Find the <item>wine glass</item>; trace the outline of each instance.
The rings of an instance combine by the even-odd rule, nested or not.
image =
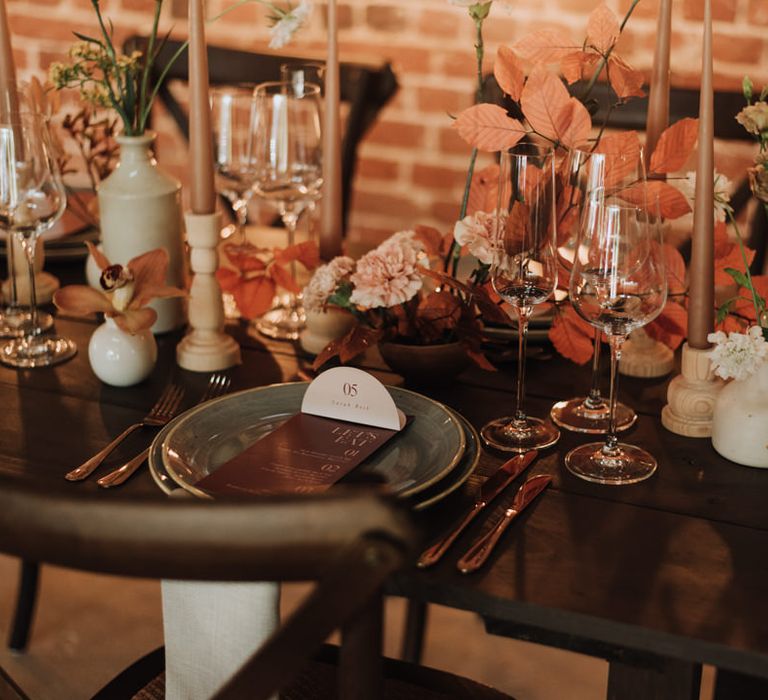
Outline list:
[[[248,204],[253,195],[253,185],[256,173],[252,156],[252,144],[256,122],[255,117],[254,86],[239,85],[216,87],[211,90],[211,105],[212,113],[216,190],[229,201],[235,216],[235,241],[239,246],[245,243],[245,230],[248,214]]]
[[[288,232],[288,245],[294,245],[297,225],[302,212],[320,197],[322,182],[320,108],[320,87],[304,83],[299,90],[294,83],[282,81],[262,84],[255,89],[255,106],[258,128],[255,135],[253,156],[256,168],[255,191],[260,198],[276,207]],[[304,325],[305,317],[299,296],[289,292],[282,306],[267,313],[255,325],[262,334],[273,338],[296,340]],[[295,263],[292,263],[292,274],[295,279]]]
[[[513,416],[496,419],[483,427],[481,434],[488,446],[504,451],[522,452],[551,445],[559,440],[560,432],[550,421],[528,416],[523,408],[526,347],[529,318],[535,305],[543,303],[553,294],[557,281],[557,256],[555,248],[556,229],[554,211],[554,152],[549,148],[526,144],[501,155],[499,181],[499,202],[493,243],[494,253],[490,273],[492,284],[498,295],[516,309],[518,321],[518,370],[515,412]]]
[[[43,335],[38,320],[35,290],[35,272],[34,268],[36,245],[39,236],[60,218],[66,206],[66,195],[60,176],[45,118],[34,114],[19,114],[16,118],[0,123],[0,225],[11,232],[23,249],[28,269],[31,319],[23,337],[14,339],[0,347],[0,361],[11,366],[25,368],[48,366],[71,358],[76,352],[76,345],[69,339],[53,335]]]
[[[652,321],[661,311],[666,301],[667,286],[657,200],[648,196],[643,181],[629,187],[610,187],[595,190],[588,199],[580,231],[579,252],[574,262],[570,283],[571,303],[581,316],[608,336],[611,354],[610,409],[609,427],[604,443],[590,443],[571,450],[565,457],[566,467],[576,476],[589,481],[615,485],[635,483],[651,476],[658,467],[655,458],[642,448],[618,442],[615,426],[619,361],[623,344],[630,332]]]
[[[584,213],[584,204],[596,189],[605,187],[607,176],[610,187],[629,186],[644,179],[644,169],[639,150],[627,149],[619,151],[609,147],[603,152],[591,145],[586,145],[573,149],[568,153],[562,186],[557,189],[560,200],[558,228],[559,242],[558,252],[561,266],[570,274],[576,254],[580,223]],[[610,406],[601,394],[600,383],[601,329],[594,328],[591,386],[587,396],[580,396],[555,403],[550,412],[551,419],[559,426],[575,432],[594,434],[607,433],[609,426]],[[625,431],[635,423],[637,416],[633,409],[618,401],[615,411],[615,431]]]

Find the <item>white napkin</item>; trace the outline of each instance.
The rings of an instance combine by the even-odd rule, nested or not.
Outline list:
[[[175,581],[163,580],[161,584],[165,646],[166,700],[208,700],[226,682],[279,626],[279,585],[275,583],[254,583]],[[192,497],[187,492],[179,490],[170,496],[179,498]]]

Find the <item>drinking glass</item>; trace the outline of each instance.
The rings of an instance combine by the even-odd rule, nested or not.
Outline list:
[[[661,311],[666,301],[667,286],[657,202],[648,197],[643,182],[629,187],[611,187],[595,190],[588,199],[581,227],[578,254],[575,259],[570,281],[571,303],[581,316],[608,336],[611,353],[610,409],[609,428],[604,442],[590,443],[571,450],[565,457],[566,467],[576,476],[589,481],[615,485],[635,483],[651,476],[658,466],[655,458],[644,449],[618,441],[615,428],[618,381],[618,367],[623,343],[630,332],[652,321]]]
[[[230,203],[236,219],[235,236],[234,240],[237,245],[245,244],[245,231],[248,213],[248,203],[252,196],[256,172],[254,165],[252,144],[256,125],[254,94],[254,86],[228,86],[211,89],[211,101],[214,147],[216,188]]]
[[[26,325],[24,336],[5,343],[0,349],[0,361],[11,366],[25,368],[48,366],[70,358],[76,353],[76,346],[71,340],[53,335],[43,335],[38,319],[35,290],[35,272],[34,268],[36,245],[39,236],[59,219],[66,207],[66,196],[54,154],[46,121],[41,115],[21,114],[13,120],[0,123],[0,226],[11,232],[23,249],[28,268],[31,322]]]
[[[596,188],[604,188],[606,176],[616,182],[608,182],[613,187],[623,184],[627,186],[644,179],[644,170],[639,151],[632,150],[597,152],[593,146],[585,145],[569,152],[566,162],[563,186],[558,189],[558,196],[565,200],[559,208],[562,222],[569,221],[570,225],[559,225],[558,229],[560,265],[570,274],[572,270],[581,220],[584,214],[584,204]],[[609,429],[610,406],[601,394],[600,383],[601,332],[598,327],[594,330],[591,386],[587,395],[556,402],[550,412],[551,419],[559,426],[575,432],[594,434],[605,434]],[[615,411],[615,431],[624,431],[635,423],[637,416],[633,409],[618,401]],[[607,173],[606,166],[610,166],[611,172]]]
[[[254,142],[254,158],[256,169],[254,188],[257,196],[277,208],[287,232],[289,246],[294,244],[297,225],[301,215],[306,208],[319,199],[322,185],[320,98],[320,89],[317,85],[305,84],[299,89],[291,82],[263,83],[255,89],[255,104],[257,127]],[[259,319],[255,326],[261,333],[273,338],[296,340],[305,322],[305,316],[299,295],[288,293],[282,306],[272,310]],[[292,273],[295,279],[295,263],[292,263]]]
[[[557,280],[557,256],[555,246],[556,229],[554,211],[554,154],[552,150],[534,145],[520,146],[500,156],[499,203],[493,242],[493,258],[490,275],[493,286],[499,296],[515,308],[518,321],[518,370],[515,415],[497,419],[484,426],[481,432],[483,439],[489,446],[503,451],[522,452],[551,445],[559,439],[560,432],[550,421],[528,416],[524,409],[524,391],[526,344],[529,319],[535,305],[543,303],[553,294]]]

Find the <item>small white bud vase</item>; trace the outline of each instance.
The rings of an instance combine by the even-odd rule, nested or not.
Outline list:
[[[746,379],[730,381],[719,393],[715,401],[712,430],[712,444],[716,451],[724,457],[741,465],[768,469],[768,361],[764,361],[756,373]]]
[[[139,383],[149,376],[153,369],[157,360],[157,344],[151,331],[147,329],[133,335],[120,329],[112,318],[106,318],[104,323],[95,330],[89,342],[88,353],[90,364],[95,375],[106,384],[121,387],[129,386]]]
[[[324,311],[306,311],[306,327],[300,334],[299,343],[306,352],[314,355],[318,354],[332,341],[342,337],[351,330],[355,323],[355,319],[349,311],[335,307],[330,306]]]

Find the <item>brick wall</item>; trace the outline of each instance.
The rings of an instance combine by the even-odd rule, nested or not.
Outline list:
[[[340,36],[343,60],[375,56],[391,60],[402,88],[362,146],[351,221],[353,238],[371,240],[418,222],[448,227],[457,215],[469,150],[451,129],[449,115],[470,104],[474,83],[473,26],[464,9],[450,5],[447,0],[340,0]],[[90,0],[7,0],[19,75],[43,74],[50,61],[60,60],[71,40],[73,30],[94,32],[94,16]],[[715,23],[714,49],[717,87],[737,89],[745,72],[751,74],[757,86],[768,82],[768,0],[713,0]],[[500,43],[511,43],[532,29],[550,25],[568,28],[576,41],[582,38],[587,17],[598,0],[510,0],[506,5],[497,0],[486,26],[488,67]],[[679,85],[696,85],[700,62],[702,0],[674,0],[673,81]],[[268,40],[262,7],[246,4],[209,28],[209,42],[262,51]],[[658,0],[641,0],[619,45],[622,53],[634,66],[647,71],[651,66]],[[130,34],[147,32],[154,0],[101,0],[105,13],[113,19],[119,40]],[[159,113],[155,123],[160,132],[159,153],[161,163],[184,179],[185,147],[166,115]],[[322,6],[319,1],[311,25],[298,36],[289,49],[291,53],[323,50]],[[719,148],[718,168],[731,175],[741,173],[751,149],[747,146]],[[186,0],[165,0],[162,28],[184,36]],[[632,0],[606,0],[617,13],[624,13]],[[232,3],[228,0],[209,0],[209,15]]]

